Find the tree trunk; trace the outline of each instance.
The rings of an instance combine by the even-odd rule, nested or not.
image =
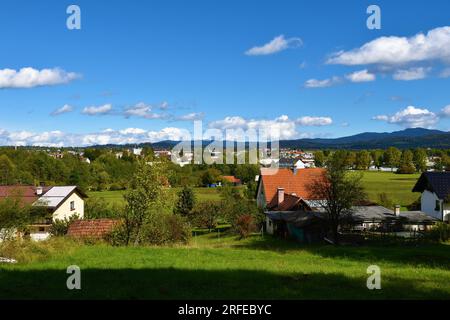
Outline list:
[[[334,243],[335,245],[339,245],[339,237],[338,228],[337,225],[334,229],[333,227],[333,231]]]

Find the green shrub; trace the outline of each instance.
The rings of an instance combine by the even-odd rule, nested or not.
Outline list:
[[[450,224],[443,222],[438,222],[430,230],[425,233],[425,238],[434,241],[440,241],[444,242],[449,241],[450,237]]]
[[[184,218],[177,215],[169,214],[160,214],[148,222],[143,226],[142,235],[142,242],[148,244],[156,245],[167,244],[181,243],[185,244],[189,242],[191,235],[191,231],[189,226]]]
[[[190,220],[196,227],[207,228],[211,230],[217,227],[219,219],[223,216],[223,207],[221,204],[214,201],[206,201],[200,203],[195,207],[190,215]]]
[[[252,215],[248,214],[244,214],[240,216],[236,220],[235,224],[235,228],[238,233],[240,237],[240,239],[247,238],[251,233],[255,231],[255,225],[254,220]]]
[[[81,218],[76,214],[74,215],[73,215],[69,218],[64,218],[64,220],[57,219],[52,222],[52,226],[50,228],[50,234],[53,236],[65,236],[67,233],[71,223],[75,221],[75,220],[79,220]]]
[[[160,214],[156,214],[148,221],[143,224],[138,234],[127,235],[127,230],[123,224],[118,224],[111,233],[106,236],[105,240],[112,245],[117,246],[122,246],[127,244],[127,239],[131,238],[133,243],[138,243],[144,245],[164,245],[180,243],[184,244],[188,243],[191,237],[191,230],[189,225],[184,218],[178,215],[161,213]]]
[[[122,246],[127,244],[127,240],[126,231],[124,227],[124,225],[119,223],[115,226],[111,232],[106,235],[104,240],[110,244],[114,246]]]

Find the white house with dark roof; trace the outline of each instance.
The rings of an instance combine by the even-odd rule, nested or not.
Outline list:
[[[442,221],[450,221],[450,172],[423,172],[412,191],[415,192],[421,192],[421,210],[430,216],[438,219]]]

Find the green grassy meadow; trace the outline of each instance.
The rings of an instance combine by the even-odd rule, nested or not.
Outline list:
[[[13,265],[0,264],[0,299],[450,299],[450,246],[442,244],[417,246],[361,247],[337,247],[324,245],[306,246],[265,236],[255,235],[249,239],[238,241],[234,235],[223,233],[207,233],[194,237],[189,245],[168,247],[112,247],[104,244],[82,245],[63,239],[52,239],[56,244],[40,244],[27,249],[26,261]],[[81,268],[81,290],[67,290],[66,285],[67,276],[66,268],[74,264]],[[367,290],[367,267],[374,264],[381,268],[381,290]],[[58,248],[50,250],[53,245]]]
[[[93,192],[88,192],[88,197],[95,197],[102,198],[108,202],[113,203],[122,204],[124,203],[123,194],[127,191],[95,191]],[[217,188],[208,188],[198,187],[194,189],[196,197],[198,201],[216,201],[220,200],[220,196]],[[171,191],[175,194],[182,189],[180,188],[171,188]]]
[[[420,193],[414,193],[411,191],[413,187],[420,175],[418,174],[398,174],[387,172],[363,171],[363,183],[370,200],[376,202],[378,201],[378,194],[383,192],[387,193],[391,200],[396,204],[400,204],[403,208],[412,203],[420,197]],[[221,199],[217,188],[206,188],[198,187],[193,189],[197,197],[198,201],[205,201],[210,200],[217,201]],[[100,197],[112,203],[123,203],[123,193],[126,191],[102,191],[100,192],[89,192],[88,195],[92,197]],[[172,188],[174,193],[178,192],[181,188]]]
[[[366,191],[370,200],[377,202],[378,200],[378,194],[385,192],[395,204],[400,204],[403,208],[420,198],[420,193],[414,193],[411,191],[421,174],[398,174],[390,172],[385,172],[363,171],[364,175],[362,181]]]

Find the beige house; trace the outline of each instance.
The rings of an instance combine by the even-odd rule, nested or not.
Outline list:
[[[76,186],[35,187],[33,186],[0,186],[0,199],[8,197],[19,197],[23,203],[35,206],[44,207],[49,211],[51,218],[40,221],[30,226],[30,237],[34,240],[46,240],[50,235],[50,228],[53,221],[60,220],[64,220],[76,215],[80,218],[84,218],[84,200],[88,196]]]

